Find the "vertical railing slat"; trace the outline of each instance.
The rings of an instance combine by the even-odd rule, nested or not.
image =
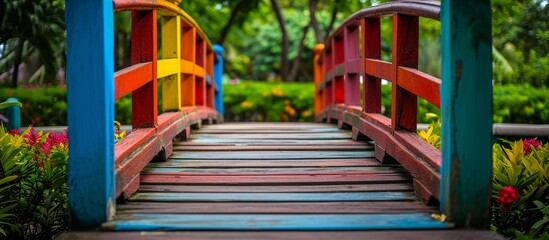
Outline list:
[[[214,79],[218,87],[218,90],[215,95],[215,107],[216,109],[220,114],[222,117],[224,114],[223,91],[223,58],[222,54],[224,50],[222,46],[216,44],[216,45],[213,46],[214,50],[217,55],[217,62],[215,62],[214,67]]]
[[[345,61],[346,63],[343,76],[344,78],[345,104],[347,105],[360,106],[360,73],[351,73],[351,68],[357,67],[350,65],[355,63],[355,61],[360,59],[360,33],[359,26],[349,26],[344,28],[344,47]],[[360,67],[362,68],[362,64]]]
[[[491,30],[491,9],[489,0],[444,0],[442,4],[441,12],[442,68],[441,102],[442,118],[442,143],[441,192],[440,198],[442,211],[449,216],[449,220],[459,227],[467,227],[485,229],[490,225],[490,199],[492,156],[491,150],[492,136],[492,68],[491,49],[492,45]]]
[[[158,126],[157,117],[158,113],[156,68],[157,62],[157,22],[156,10],[149,11],[132,11],[132,25],[131,64],[147,62],[152,62],[152,76],[141,76],[150,80],[147,84],[132,92],[132,124],[134,128],[146,128]]]
[[[314,51],[315,57],[314,55],[314,60],[313,64],[314,70],[315,93],[315,114],[319,114],[322,110],[324,106],[323,105],[323,92],[326,90],[324,86],[324,90],[320,90],[320,83],[324,81],[325,76],[323,58],[323,54],[325,45],[321,43],[315,46]]]
[[[201,106],[206,106],[206,81],[205,76],[197,76],[198,70],[199,69],[195,68],[195,78],[196,82],[195,89],[195,104]],[[203,68],[202,70],[205,70],[206,51],[206,42],[201,39],[197,37],[196,46],[196,53],[195,64]]]
[[[181,58],[181,18],[178,16],[171,16],[162,18],[162,57],[164,59],[174,58],[179,59]],[[176,67],[177,73],[163,79],[162,90],[163,110],[166,111],[181,110],[181,80],[180,65],[179,63]]]
[[[72,221],[76,228],[85,229],[95,228],[110,218],[114,214],[115,202],[114,157],[114,132],[113,128],[114,114],[114,37],[112,0],[93,1],[66,0],[67,53],[67,82],[69,142],[69,200],[72,217]]]
[[[363,43],[362,48],[363,52],[362,57],[364,58],[381,59],[381,27],[380,18],[365,18],[362,22],[362,39]],[[381,100],[381,79],[370,75],[364,74],[363,83],[363,108],[365,112],[374,113],[381,113],[381,109],[382,105]],[[366,65],[366,61],[364,61],[364,69],[367,69]]]
[[[184,26],[182,27],[181,48],[181,56],[182,60],[188,61],[193,64],[190,66],[182,63],[181,70],[187,72],[181,76],[181,95],[182,93],[181,100],[182,106],[195,106],[195,86],[196,84],[194,72],[194,65],[196,57],[196,29],[192,27]],[[189,67],[190,69],[185,69]]]
[[[393,19],[393,36],[392,59],[393,68],[392,99],[391,113],[393,129],[403,129],[415,132],[417,127],[417,96],[410,92],[399,86],[399,82],[397,72],[399,66],[414,68],[418,68],[418,53],[419,31],[419,18],[416,16],[403,15],[399,14],[394,14]]]

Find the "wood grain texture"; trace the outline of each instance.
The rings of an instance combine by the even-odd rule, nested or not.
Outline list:
[[[63,234],[57,239],[62,240],[125,240],[129,239],[146,240],[178,240],[182,239],[195,240],[255,240],[259,239],[272,240],[309,240],[313,239],[318,240],[345,240],[368,239],[391,240],[413,239],[416,240],[438,240],[442,239],[449,240],[477,239],[490,240],[504,240],[505,238],[492,231],[470,230],[386,230],[384,231],[377,230],[373,231],[250,231],[246,232],[240,231],[165,231],[143,232],[72,232]]]
[[[217,167],[230,168],[242,168],[246,167],[251,168],[268,168],[277,167],[281,168],[302,167],[355,167],[380,166],[379,162],[372,158],[367,158],[363,159],[357,158],[359,159],[331,159],[327,160],[323,159],[309,159],[305,161],[300,159],[298,160],[233,160],[229,161],[225,160],[175,160],[159,163],[150,163],[148,167],[156,167],[160,168],[164,167],[193,168],[213,168]]]
[[[239,160],[264,159],[284,159],[288,160],[293,159],[326,159],[343,158],[347,159],[354,158],[366,158],[375,157],[372,151],[316,151],[312,152],[296,151],[272,151],[254,152],[250,151],[242,152],[218,151],[213,154],[206,152],[200,152],[178,151],[171,156],[171,159],[200,159],[204,160],[209,159]]]
[[[284,186],[279,185],[265,186],[243,185],[238,186],[214,185],[210,185],[206,186],[202,185],[180,185],[142,184],[139,190],[141,192],[224,192],[226,193],[235,192],[241,193],[250,192],[274,193],[283,192],[291,193],[289,192],[370,192],[403,191],[412,191],[413,187],[407,183],[381,183],[379,184],[348,184],[326,185],[290,185]]]

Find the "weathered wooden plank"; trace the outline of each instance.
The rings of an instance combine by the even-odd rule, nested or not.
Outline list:
[[[314,168],[155,168],[145,167],[141,173],[142,174],[156,174],[179,175],[217,176],[230,175],[234,176],[247,175],[295,175],[312,174],[316,175],[331,174],[377,174],[398,173],[407,172],[406,169],[393,167],[336,167]]]
[[[219,201],[230,202],[322,202],[345,201],[411,201],[416,199],[411,192],[358,192],[314,193],[176,193],[170,192],[162,193],[148,192],[150,193],[137,192],[128,200],[133,201],[166,202],[221,202]]]
[[[72,83],[67,86],[68,116],[70,149],[69,154],[69,202],[72,215],[72,223],[82,229],[89,228],[95,228],[108,219],[113,212],[113,205],[115,201],[114,157],[113,123],[114,119],[114,62],[113,58],[114,46],[114,39],[113,4],[112,0],[92,1],[66,0],[67,54],[67,80]]]
[[[374,166],[380,166],[380,164],[375,158],[358,158],[356,159],[337,159],[323,160],[309,159],[305,161],[303,160],[233,160],[229,161],[225,160],[171,160],[166,162],[150,163],[148,167],[176,167],[195,168],[218,167],[229,168],[252,167],[258,168],[263,167],[263,168],[276,167],[334,167],[339,166],[343,167],[346,166],[350,167],[355,166],[359,167]]]
[[[348,132],[319,133],[295,134],[290,135],[274,134],[261,134],[247,133],[225,134],[203,134],[199,132],[191,135],[191,139],[202,139],[206,138],[225,139],[296,139],[303,140],[314,139],[318,140],[331,139],[350,139],[352,135]]]
[[[240,213],[247,214],[254,213],[258,214],[267,213],[276,213],[280,214],[291,213],[309,214],[320,213],[329,213],[333,214],[340,213],[393,213],[434,212],[434,208],[426,206],[420,202],[414,201],[403,201],[396,203],[392,201],[387,202],[383,201],[367,201],[363,202],[243,202],[210,202],[206,203],[202,202],[197,203],[193,202],[178,203],[170,202],[156,202],[152,204],[149,202],[129,202],[118,206],[117,213],[121,215],[138,213],[177,214],[182,214],[205,213],[209,214],[222,213]]]
[[[253,152],[239,152],[221,151],[214,154],[205,152],[191,152],[177,151],[169,158],[174,159],[225,159],[227,160],[232,159],[236,160],[253,159],[317,159],[344,158],[365,158],[374,157],[373,151],[347,151],[343,152],[333,151],[312,152],[294,151],[275,151]]]
[[[160,231],[148,232],[72,232],[63,234],[57,239],[62,240],[125,240],[129,239],[144,240],[178,240],[182,239],[193,240],[255,240],[259,239],[270,240],[332,240],[336,239],[341,240],[371,239],[384,240],[400,240],[404,239],[425,240],[438,240],[442,239],[449,240],[477,239],[490,240],[504,240],[505,238],[492,231],[464,230],[397,230],[371,231],[310,231],[306,232],[302,231],[277,231],[273,232],[259,231],[250,231],[246,232],[232,231],[170,231],[164,232]]]
[[[312,133],[333,133],[331,132],[340,133],[345,133],[347,132],[336,127],[324,127],[320,128],[306,128],[300,129],[302,128],[283,129],[285,128],[279,129],[257,129],[253,128],[247,129],[224,129],[208,128],[202,129],[196,133],[203,134],[226,134],[231,133],[238,134],[242,133],[251,134],[263,134],[267,133],[272,134],[289,134]]]
[[[230,145],[226,146],[222,145],[207,146],[186,145],[174,147],[174,151],[206,151],[210,152],[221,151],[281,151],[285,150],[298,151],[306,151],[317,150],[321,149],[324,151],[330,151],[365,150],[373,150],[373,146],[365,144],[363,145],[355,145],[347,146],[343,145],[339,146],[325,145],[327,146],[311,145],[294,146],[292,145],[266,145],[260,146],[254,145],[250,146],[241,144],[239,145]]]
[[[244,129],[274,129],[278,130],[289,129],[287,130],[296,129],[301,130],[305,129],[314,128],[333,128],[333,125],[324,123],[298,123],[300,124],[292,123],[287,123],[283,122],[275,123],[253,123],[247,122],[245,123],[226,123],[218,125],[211,125],[204,128],[207,129],[229,129],[233,130]]]
[[[226,192],[224,193],[239,192],[243,193],[246,192],[269,192],[273,193],[282,192],[365,192],[388,191],[413,191],[413,185],[406,183],[380,183],[378,184],[349,184],[327,185],[298,185],[282,186],[278,185],[272,186],[230,186],[222,185],[224,186],[206,185],[208,186],[200,185],[173,185],[151,184],[145,184],[141,185],[139,191],[142,192]]]
[[[411,181],[410,177],[404,174],[367,174],[339,175],[336,174],[332,175],[278,175],[256,176],[192,176],[170,175],[141,175],[141,183],[172,184],[208,184],[225,185],[248,184],[252,185],[263,184],[271,184],[275,183],[280,184],[298,184],[307,183],[311,184],[315,183],[319,184],[340,183],[370,183],[409,182]]]
[[[300,140],[276,139],[218,139],[212,138],[210,139],[195,139],[185,142],[174,142],[174,146],[186,146],[190,145],[203,146],[213,145],[220,146],[228,146],[232,145],[243,146],[290,146],[340,146],[342,145],[347,146],[357,146],[355,145],[363,146],[367,144],[363,142],[356,142],[351,140],[343,139],[326,140],[312,139],[306,141]]]
[[[447,224],[432,219],[428,214],[420,213],[411,213],[407,214],[307,214],[303,215],[281,214],[233,214],[229,215],[209,214],[137,214],[125,215],[123,219],[118,219],[104,224],[103,228],[109,230],[130,230],[134,231],[141,230],[247,230],[362,230],[373,229],[377,230],[384,229],[444,229],[449,228]]]

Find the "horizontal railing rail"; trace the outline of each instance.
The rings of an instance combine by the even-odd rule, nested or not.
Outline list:
[[[315,108],[317,121],[337,122],[339,126],[352,128],[355,139],[363,135],[375,141],[376,158],[381,161],[397,160],[413,175],[416,193],[427,202],[441,202],[441,209],[460,226],[467,225],[485,226],[486,222],[471,224],[464,219],[464,209],[471,208],[464,202],[456,202],[455,206],[448,205],[447,199],[454,199],[450,195],[455,182],[463,183],[467,177],[465,173],[459,179],[449,173],[466,171],[461,165],[471,167],[472,162],[458,161],[459,149],[461,153],[476,154],[469,148],[456,149],[459,144],[467,145],[467,141],[457,142],[455,138],[448,141],[447,135],[457,134],[461,131],[474,137],[474,131],[453,127],[461,124],[456,119],[472,118],[462,103],[457,93],[461,91],[472,99],[479,98],[479,106],[467,106],[477,111],[491,112],[491,86],[483,82],[477,88],[470,86],[482,76],[482,81],[490,82],[491,69],[488,64],[485,69],[476,69],[473,64],[486,63],[490,61],[490,56],[481,48],[486,41],[490,41],[489,16],[480,18],[461,12],[459,17],[475,19],[476,27],[449,28],[450,24],[456,24],[458,16],[450,6],[454,6],[454,1],[446,4],[447,14],[456,14],[444,20],[440,1],[396,1],[360,10],[347,18],[331,36],[327,42],[316,46],[314,62],[315,72]],[[443,78],[445,73],[457,74],[458,79],[440,79],[418,70],[419,56],[419,22],[420,17],[442,21],[442,39],[453,44],[442,45],[443,59]],[[417,123],[417,100],[419,96],[442,110],[443,132],[443,152],[438,150],[416,135]],[[487,189],[475,188],[478,198],[489,201],[489,196],[490,162],[491,117],[482,112],[479,122],[472,123],[472,128],[478,130],[480,125],[482,130],[477,132],[483,141],[479,146],[489,147],[476,152],[479,158],[485,157],[477,170],[482,173],[478,177],[471,172],[471,178],[477,177]],[[390,62],[382,60],[381,21],[383,17],[392,17],[392,57]],[[387,118],[382,113],[381,89],[382,79],[391,83],[391,117]],[[467,60],[469,80],[464,81],[461,75],[464,68],[455,64],[458,60],[461,64]],[[477,219],[485,219],[488,208],[487,204],[483,203]],[[444,57],[445,52],[448,56],[461,58],[451,63]],[[489,12],[489,4],[481,3],[478,7]],[[460,35],[462,42],[452,42],[456,35]],[[470,192],[463,192],[457,197],[469,197]],[[443,158],[447,160],[448,167],[443,168]],[[458,47],[463,48],[463,55],[457,52]],[[440,91],[445,85],[448,91]],[[450,208],[460,209],[453,213]],[[453,150],[444,152],[444,147]],[[442,101],[445,92],[446,102]],[[478,35],[471,35],[472,30]],[[484,71],[485,75],[477,74]]]
[[[113,214],[114,198],[127,198],[139,188],[140,172],[151,159],[166,159],[171,153],[173,137],[188,137],[191,127],[200,127],[203,121],[210,123],[222,121],[223,104],[222,99],[222,46],[213,46],[198,24],[173,1],[157,0],[110,0],[110,8],[105,0],[99,5],[90,5],[84,1],[67,1],[67,18],[72,22],[68,24],[69,63],[74,67],[68,69],[69,79],[84,78],[75,83],[69,84],[69,121],[70,159],[72,166],[70,170],[71,208],[79,226],[93,227],[107,220]],[[131,11],[131,65],[116,72],[112,69],[114,51],[112,47],[113,35],[113,12]],[[132,132],[119,142],[113,143],[114,101],[130,94],[132,99]],[[84,115],[90,114],[79,108],[94,101],[98,103],[98,108],[90,108],[101,120],[102,124],[90,127],[97,132],[81,130],[89,120]],[[85,38],[103,36],[102,41],[92,43]],[[85,134],[101,134],[99,139],[86,139]],[[92,152],[79,149],[95,145],[101,146]],[[89,186],[92,178],[101,183],[95,189]],[[93,29],[96,34],[80,32],[81,27]],[[160,59],[158,55],[158,34],[161,34]],[[158,97],[162,98],[162,114],[159,114]],[[87,154],[92,154],[99,163],[93,164]],[[97,66],[95,70],[104,73],[99,76],[89,71]],[[89,172],[94,169],[99,173],[90,179]],[[80,51],[74,51],[82,41],[90,45],[80,45]],[[95,52],[88,48],[100,48]],[[82,88],[88,88],[88,92],[83,92]],[[101,8],[101,13],[93,12]],[[94,91],[104,93],[95,95]],[[77,13],[84,16],[72,16]],[[101,16],[101,23],[96,23]]]

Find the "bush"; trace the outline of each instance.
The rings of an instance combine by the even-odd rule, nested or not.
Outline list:
[[[314,93],[314,85],[311,83],[277,83],[255,82],[242,82],[236,85],[224,85],[225,121],[313,121]]]

